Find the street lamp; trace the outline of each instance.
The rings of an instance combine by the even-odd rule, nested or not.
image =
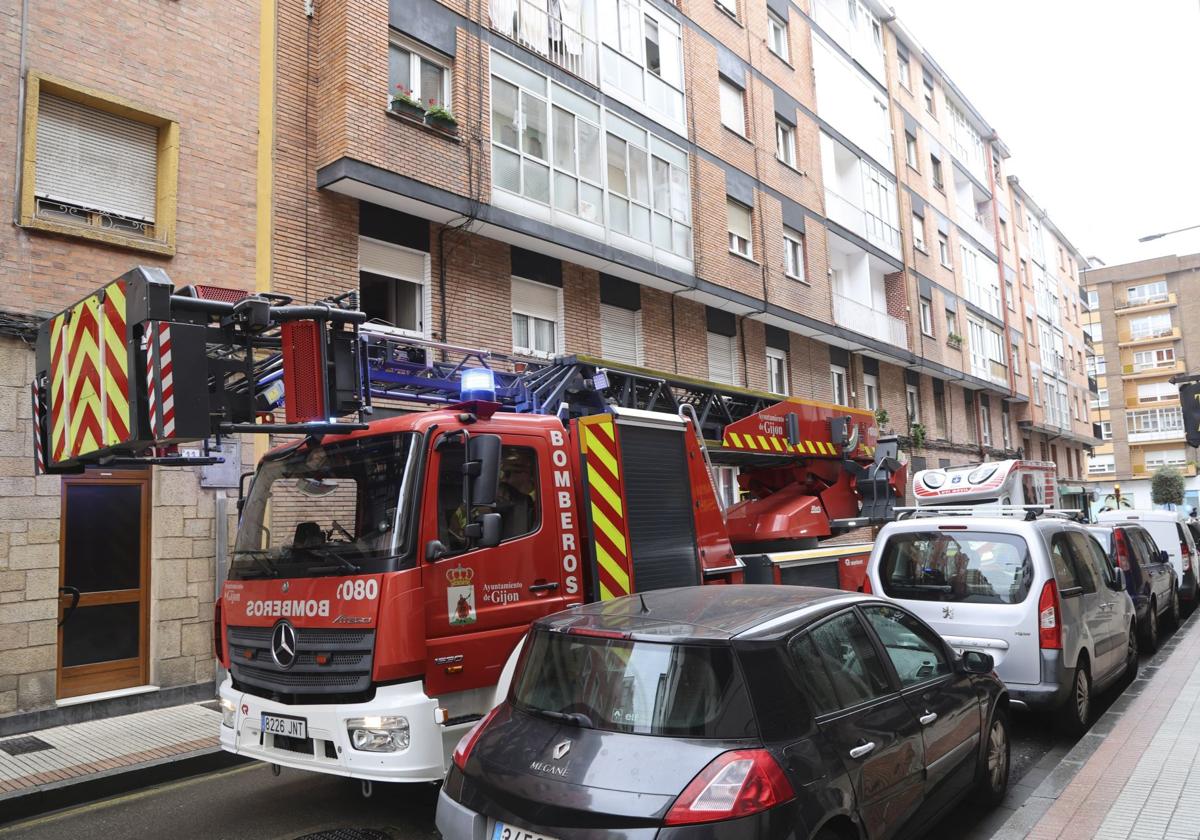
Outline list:
[[[1137,241],[1142,243],[1154,240],[1177,233],[1196,229],[1200,227],[1200,225],[1193,225],[1187,227],[1175,230],[1157,233],[1141,237]]]

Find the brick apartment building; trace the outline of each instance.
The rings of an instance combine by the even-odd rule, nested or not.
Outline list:
[[[1185,510],[1200,507],[1200,479],[1197,475],[1196,451],[1186,445],[1178,388],[1169,382],[1172,376],[1196,371],[1200,351],[1200,253],[1184,256],[1171,256],[1086,270],[1083,277],[1089,304],[1086,327],[1096,348],[1092,374],[1099,384],[1093,403],[1102,439],[1088,463],[1089,486],[1094,489],[1097,506],[1116,507],[1115,487],[1119,486],[1122,503],[1141,509],[1151,509],[1150,478],[1157,469],[1170,465],[1185,475]]]
[[[0,137],[0,201],[8,221],[0,231],[0,592],[0,733],[25,728],[34,709],[43,724],[97,712],[82,700],[106,696],[111,711],[201,694],[214,677],[211,639],[217,496],[193,470],[98,470],[67,478],[34,476],[29,387],[35,371],[30,327],[139,264],[161,266],[178,285],[203,282],[254,288],[258,8],[252,3],[121,1],[103,6],[67,0],[53,5],[11,2],[5,5],[6,34],[0,49],[0,107],[8,117]],[[58,627],[71,602],[59,589],[73,586],[82,593],[77,609]]]
[[[761,390],[883,410],[918,468],[1023,454],[1057,461],[1066,488],[1077,491],[1091,437],[1078,271],[1083,259],[1004,169],[1007,147],[911,35],[880,3],[836,0],[554,0],[498,0],[474,5],[448,0],[319,0],[309,18],[301,7],[280,8],[272,248],[274,288],[304,299],[358,287],[367,312],[420,336],[526,358],[577,352]],[[454,130],[390,100],[400,84],[416,99],[448,104],[459,122]]]

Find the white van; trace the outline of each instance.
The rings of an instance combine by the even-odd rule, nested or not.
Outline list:
[[[1166,510],[1142,511],[1121,509],[1099,513],[1097,519],[1100,524],[1114,524],[1120,522],[1130,522],[1138,524],[1151,534],[1159,549],[1167,552],[1180,581],[1180,600],[1192,607],[1196,606],[1200,592],[1197,585],[1197,568],[1198,554],[1192,531],[1187,524],[1188,518],[1183,512]]]

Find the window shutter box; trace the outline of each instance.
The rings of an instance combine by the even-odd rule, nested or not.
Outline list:
[[[155,219],[157,195],[157,162],[158,128],[131,120],[50,94],[40,94],[36,138],[36,196],[47,200],[152,223]]]

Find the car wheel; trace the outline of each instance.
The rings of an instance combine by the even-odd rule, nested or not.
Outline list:
[[[1146,649],[1150,652],[1157,650],[1158,644],[1158,622],[1157,605],[1152,599],[1144,626],[1143,639]]]
[[[1081,735],[1086,729],[1090,721],[1091,709],[1091,682],[1087,659],[1082,656],[1076,669],[1070,693],[1066,701],[1059,711],[1061,725],[1069,735]]]
[[[980,803],[991,807],[999,804],[1005,797],[1009,781],[1011,745],[1008,714],[1005,709],[997,707],[993,713],[985,738],[984,753],[974,798]]]
[[[1179,627],[1181,617],[1180,604],[1178,590],[1173,588],[1171,595],[1171,599],[1168,611],[1168,619],[1169,625],[1173,630]]]
[[[1128,635],[1127,652],[1126,679],[1130,684],[1136,678],[1139,668],[1139,653],[1136,629],[1132,624]]]

